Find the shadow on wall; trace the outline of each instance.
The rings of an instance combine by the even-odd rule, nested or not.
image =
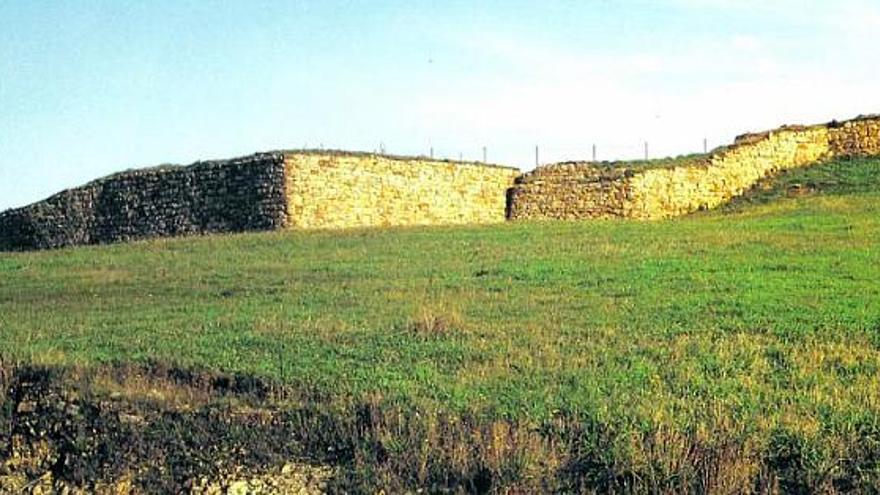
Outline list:
[[[282,156],[273,154],[259,154],[234,160],[197,163],[188,167],[162,167],[119,173],[55,195],[46,200],[0,214],[0,249],[7,250],[45,249],[79,245],[118,242],[162,236],[273,229],[282,226],[286,219],[284,196],[284,170]]]

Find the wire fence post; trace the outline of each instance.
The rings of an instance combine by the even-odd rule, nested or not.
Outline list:
[[[707,140],[705,137],[703,140],[703,150],[704,154],[707,153],[708,153],[708,145]]]
[[[597,161],[597,148],[596,144],[593,144],[592,147],[592,161],[595,162]]]
[[[535,167],[537,168],[539,165],[539,147],[537,144],[535,147]]]
[[[430,158],[433,159],[434,159],[434,150],[433,146],[431,147],[430,148]]]
[[[648,160],[649,158],[649,145],[647,141],[645,141],[644,146],[644,150],[645,160]]]
[[[485,146],[484,145],[482,149],[483,153],[483,162],[484,164],[487,163],[487,147]]]
[[[459,153],[459,162],[462,163],[463,161],[463,155],[460,151]]]

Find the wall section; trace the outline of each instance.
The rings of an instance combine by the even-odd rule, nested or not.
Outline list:
[[[714,208],[747,191],[760,179],[783,170],[809,165],[832,156],[828,143],[828,130],[824,127],[784,129],[760,135],[743,137],[730,148],[714,154],[705,162],[689,166],[652,169],[632,176],[626,183],[628,203],[625,209],[625,217],[652,219],[673,217],[699,210]]]
[[[855,157],[876,156],[880,155],[880,116],[868,116],[840,123],[836,122],[828,123],[829,145],[832,153],[837,156],[850,156]]]
[[[0,250],[46,249],[77,245],[107,243],[163,236],[274,229],[283,227],[287,219],[284,183],[284,164],[281,154],[260,154],[247,157],[224,161],[200,162],[187,167],[171,166],[123,172],[57,194],[43,201],[21,208],[0,213]]]
[[[520,172],[516,169],[475,163],[464,163],[416,158],[406,158],[369,154],[333,152],[323,153],[316,152],[302,153],[286,153],[288,204],[288,228],[312,229],[420,225],[478,224],[503,222],[506,217],[506,193]]]
[[[545,166],[520,177],[510,192],[509,217],[513,219],[548,219],[571,220],[583,218],[597,218],[626,216],[627,198],[627,181],[632,172],[626,168],[605,167],[584,163],[570,162]]]
[[[559,164],[541,167],[519,179],[511,192],[510,219],[551,219],[624,218],[653,219],[668,218],[718,206],[743,193],[764,177],[786,169],[807,166],[833,157],[880,156],[880,116],[868,116],[841,123],[804,127],[785,127],[769,132],[740,136],[734,144],[701,158],[687,160],[678,165],[650,167],[650,163],[639,167],[584,162]]]

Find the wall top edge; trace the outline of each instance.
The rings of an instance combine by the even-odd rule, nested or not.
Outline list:
[[[741,147],[755,144],[775,135],[825,129],[835,129],[844,127],[848,124],[869,121],[880,121],[880,114],[866,114],[850,119],[841,121],[835,120],[826,123],[807,125],[784,125],[767,131],[745,133],[736,137],[733,143],[721,146],[705,154],[698,154],[647,160],[615,161],[603,161],[599,162],[585,161],[567,161],[543,165],[525,174],[520,182],[524,183],[529,181],[530,176],[543,174],[557,170],[585,170],[593,171],[606,175],[615,172],[627,176],[651,170],[676,168],[686,166],[711,166],[713,157],[722,156]]]
[[[436,163],[504,169],[514,171],[520,170],[516,167],[492,163],[487,163],[476,161],[433,158],[426,156],[400,155],[359,151],[338,150],[302,149],[277,151],[286,157],[301,156],[355,157],[358,158],[382,158],[395,161],[414,162],[425,162]]]
[[[804,125],[783,125],[773,129],[757,132],[751,132],[742,134],[736,137],[734,141],[734,145],[739,144],[744,140],[747,144],[775,133],[796,132],[802,132],[814,130],[840,128],[845,126],[850,123],[855,123],[869,121],[880,120],[880,114],[869,114],[865,115],[860,115],[854,118],[841,121],[835,120],[828,122],[818,124]]]

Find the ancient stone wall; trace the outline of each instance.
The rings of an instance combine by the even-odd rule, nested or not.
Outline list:
[[[649,170],[632,176],[626,183],[628,203],[625,209],[625,216],[646,219],[673,217],[702,209],[713,208],[748,190],[761,178],[779,171],[811,164],[831,156],[828,145],[827,129],[822,127],[779,130],[755,137],[742,138],[730,148],[712,155],[704,162],[700,164]]]
[[[654,166],[649,162],[636,165],[622,164],[567,163],[541,167],[521,177],[511,192],[510,219],[569,219],[623,217],[646,219],[667,218],[717,206],[746,191],[762,178],[781,170],[804,166],[835,157],[880,155],[880,117],[863,117],[848,122],[806,127],[785,127],[769,132],[740,136],[732,146],[720,149],[707,156],[687,159],[677,163]]]
[[[0,213],[0,250],[40,249],[186,234],[298,228],[306,229],[382,226],[495,223],[509,218],[566,219],[620,217],[647,219],[666,218],[717,206],[746,191],[767,174],[835,157],[880,155],[880,116],[810,127],[786,127],[768,132],[741,136],[734,144],[707,155],[677,161],[628,164],[567,163],[541,167],[521,177],[516,169],[491,165],[344,152],[287,152],[267,153],[225,161],[202,162],[186,167],[169,166],[120,173],[58,194],[33,205]]]
[[[841,123],[834,122],[828,125],[829,145],[833,154],[837,156],[875,156],[880,155],[880,117],[874,116],[868,116]]]
[[[178,235],[297,228],[307,229],[407,225],[424,225],[504,222],[507,191],[520,172],[511,168],[479,164],[339,152],[277,152],[224,161],[202,162],[186,167],[168,166],[121,173],[63,192],[30,206],[0,213],[0,250],[40,249]]]
[[[119,173],[75,189],[64,191],[45,200],[25,207],[0,213],[0,250],[42,249],[76,245],[116,242],[153,237],[216,232],[233,232],[282,228],[287,220],[283,157],[279,154],[259,154],[243,158],[224,161],[201,162],[187,167],[170,166]]]
[[[286,154],[288,202],[288,225],[293,228],[347,228],[352,227],[492,223],[505,221],[506,193],[519,173],[517,169],[474,163],[462,163],[421,158],[408,158],[356,153],[291,153]]]
[[[580,162],[571,162],[545,166],[520,177],[510,192],[509,215],[511,219],[529,218],[546,219],[568,219],[613,217],[624,216],[627,203],[625,184],[632,171],[625,168],[594,165]]]

